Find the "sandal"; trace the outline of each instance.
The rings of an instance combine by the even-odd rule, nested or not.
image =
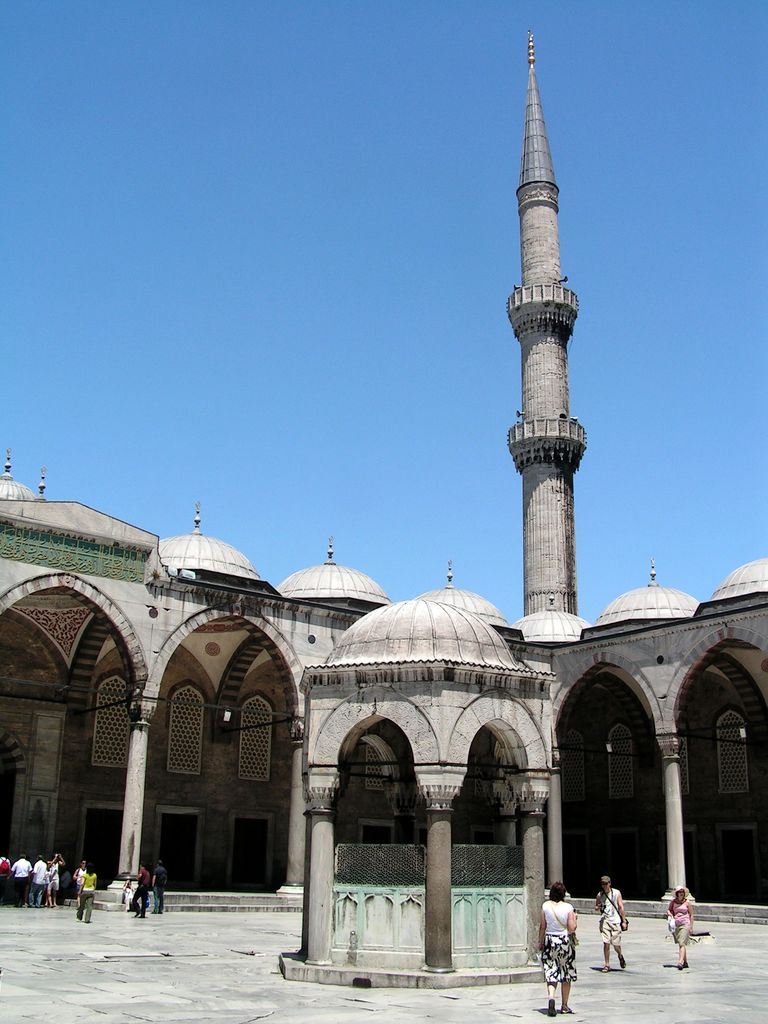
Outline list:
[[[625,959],[623,955],[619,954],[618,958],[619,960],[620,966],[622,970],[626,968],[626,963]]]
[[[555,1000],[550,998],[548,1001],[548,1006],[547,1015],[550,1017],[556,1017]]]
[[[560,1012],[562,1014],[571,1014],[574,1012],[573,1011],[569,1006],[565,1005],[561,1007]]]
[[[601,970],[602,973],[609,973],[611,969],[610,968],[609,966],[604,966]]]

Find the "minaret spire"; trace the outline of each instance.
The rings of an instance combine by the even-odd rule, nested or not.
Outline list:
[[[567,347],[578,311],[578,301],[561,276],[557,187],[535,70],[534,35],[528,34],[528,82],[518,199],[522,283],[508,299],[508,316],[521,346],[522,372],[522,412],[509,433],[509,449],[523,478],[524,614],[548,609],[577,613],[573,478],[586,446],[586,431],[570,413]]]

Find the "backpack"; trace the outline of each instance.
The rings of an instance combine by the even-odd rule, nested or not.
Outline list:
[[[0,875],[6,875],[10,873],[11,865],[9,861],[5,856],[0,859]]]
[[[158,867],[154,873],[155,880],[157,888],[163,888],[166,886],[168,877],[167,870],[163,867]]]

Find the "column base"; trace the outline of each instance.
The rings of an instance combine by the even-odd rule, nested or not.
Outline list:
[[[449,967],[436,967],[430,966],[425,964],[424,969],[426,972],[434,974],[444,974],[455,973],[455,969],[453,966]]]
[[[279,888],[276,892],[277,895],[302,897],[304,892],[304,888],[303,884],[292,884],[286,883]]]

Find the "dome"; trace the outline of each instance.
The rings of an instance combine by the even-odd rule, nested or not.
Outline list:
[[[194,529],[192,533],[172,537],[159,541],[159,554],[161,562],[168,568],[176,570],[203,570],[257,581],[260,576],[247,558],[232,546],[220,540],[202,534],[199,529],[200,517],[198,505],[196,512]]]
[[[471,591],[455,588],[453,584],[453,576],[452,561],[448,560],[447,583],[445,587],[427,592],[419,596],[422,600],[433,601],[453,606],[470,612],[492,625],[507,627],[508,623],[499,609],[481,596]]]
[[[718,600],[756,593],[768,593],[768,558],[762,558],[748,563],[736,569],[725,578],[713,593],[712,600]]]
[[[333,600],[358,600],[379,605],[389,605],[390,600],[382,588],[370,577],[356,569],[336,564],[333,560],[333,546],[331,538],[328,549],[328,559],[324,564],[302,569],[290,575],[278,585],[277,589],[285,597],[300,599]]]
[[[0,477],[0,500],[35,500],[37,496],[31,489],[19,482],[14,480],[11,474],[11,449],[6,449],[6,460],[3,473]]]
[[[512,624],[512,628],[520,629],[526,641],[553,642],[562,642],[579,640],[583,629],[588,628],[590,623],[576,615],[556,610],[542,610],[525,616]]]
[[[662,620],[676,618],[688,618],[695,614],[699,603],[694,597],[676,589],[662,586],[655,582],[655,571],[652,566],[650,583],[644,587],[634,589],[620,596],[610,603],[597,619],[595,625],[602,625],[633,620]]]
[[[434,662],[444,662],[498,670],[520,670],[503,640],[489,624],[466,610],[421,598],[417,598],[376,609],[361,618],[348,629],[325,663],[333,667]]]

